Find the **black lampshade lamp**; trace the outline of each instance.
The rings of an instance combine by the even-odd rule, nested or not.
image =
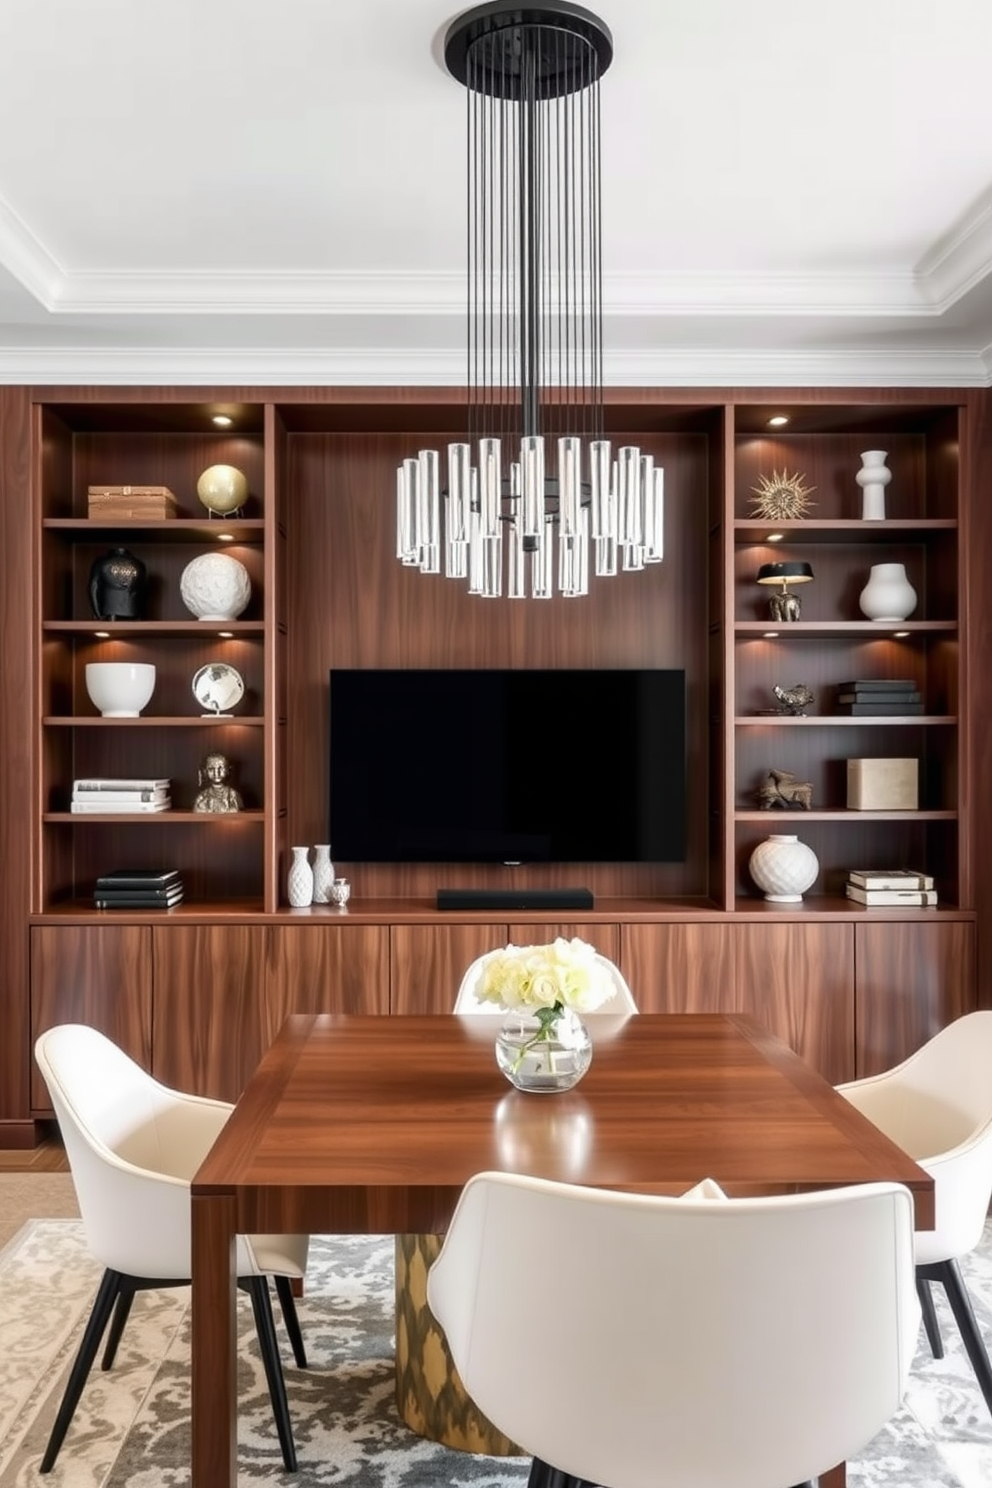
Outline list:
[[[812,567],[808,562],[792,561],[782,561],[763,564],[759,568],[756,578],[757,584],[778,586],[780,591],[769,596],[769,606],[771,618],[779,622],[797,621],[800,617],[801,607],[799,596],[791,592],[791,586],[807,583],[814,578]]]

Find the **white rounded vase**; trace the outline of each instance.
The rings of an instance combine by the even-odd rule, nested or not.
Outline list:
[[[325,904],[331,902],[331,889],[335,876],[334,866],[330,856],[331,849],[329,844],[317,844],[314,848],[312,903]]]
[[[235,620],[245,610],[251,595],[251,583],[246,569],[238,560],[224,553],[210,552],[193,559],[184,569],[180,579],[180,591],[183,602],[193,615],[202,621]]]
[[[863,497],[862,519],[868,521],[885,520],[885,489],[892,477],[892,472],[885,465],[888,452],[874,450],[861,453],[862,467],[857,473],[855,479],[862,489]]]
[[[871,566],[869,581],[859,596],[859,604],[864,614],[873,621],[883,623],[905,620],[916,608],[917,594],[907,577],[905,567],[902,563],[879,563]]]
[[[773,834],[755,848],[749,862],[750,874],[768,901],[778,903],[793,903],[801,901],[803,893],[812,886],[819,870],[818,860],[813,850],[794,835],[784,834]]]

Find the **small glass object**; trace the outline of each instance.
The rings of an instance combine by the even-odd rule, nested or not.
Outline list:
[[[556,1093],[572,1089],[588,1070],[592,1059],[592,1043],[586,1026],[572,1008],[566,1008],[554,1019],[540,1018],[522,1007],[506,1011],[495,1044],[496,1063],[503,1074],[518,1090],[540,1093]]]
[[[330,902],[341,909],[346,906],[351,894],[351,884],[346,878],[335,878],[331,883],[329,891]]]

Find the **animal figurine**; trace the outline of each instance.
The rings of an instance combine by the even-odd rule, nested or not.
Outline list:
[[[777,685],[772,689],[782,705],[779,711],[795,716],[806,716],[807,710],[812,704],[814,700],[814,695],[811,689],[802,683],[790,688],[783,688]]]
[[[761,809],[798,809],[812,810],[812,784],[808,782],[799,782],[792,772],[772,768],[757,793],[758,799]]]

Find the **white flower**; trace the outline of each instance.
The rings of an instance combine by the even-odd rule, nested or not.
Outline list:
[[[607,970],[599,961],[594,947],[578,938],[567,941],[559,936],[552,944],[518,947],[511,944],[491,958],[485,969],[477,994],[480,1000],[495,1002],[506,1008],[571,1008],[580,1013],[595,1011],[614,994],[612,980]]]

